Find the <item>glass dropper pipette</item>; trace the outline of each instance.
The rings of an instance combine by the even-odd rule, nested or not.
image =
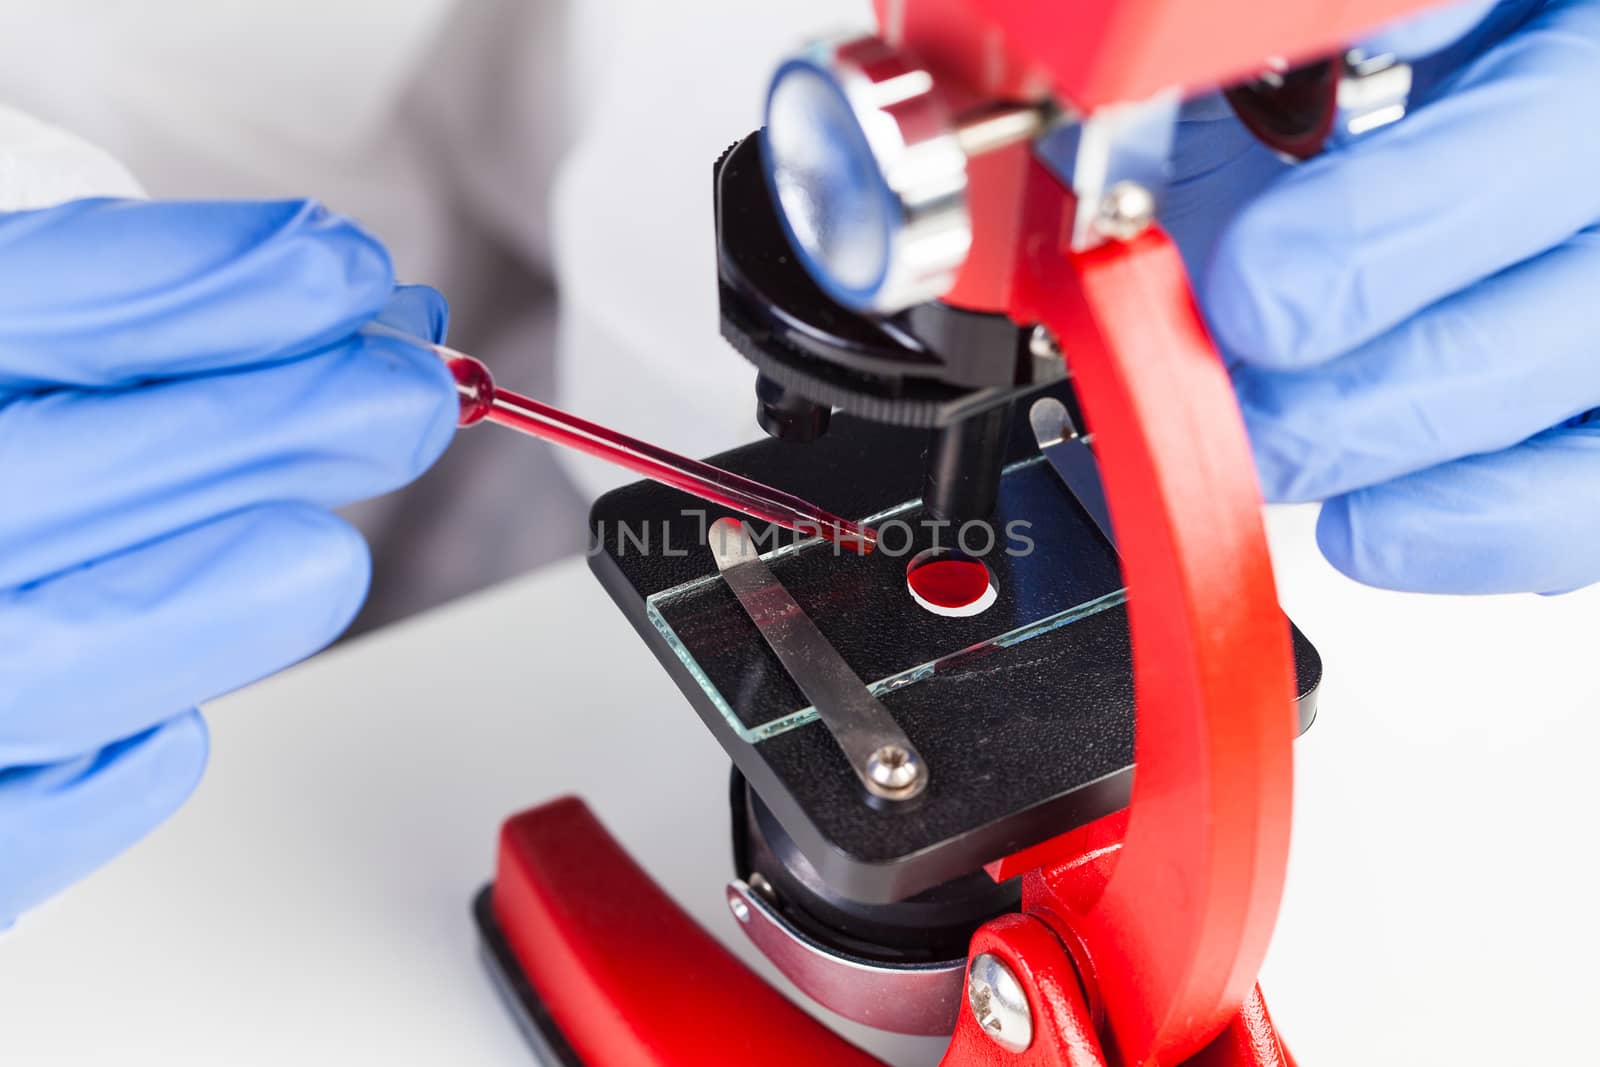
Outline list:
[[[455,379],[460,399],[459,425],[464,427],[487,421],[590,454],[659,482],[727,508],[808,535],[819,536],[862,554],[871,552],[877,541],[876,531],[826,511],[801,498],[703,462],[685,457],[562,411],[544,403],[497,386],[483,362],[450,348],[407,337],[408,342],[427,345],[445,361]]]

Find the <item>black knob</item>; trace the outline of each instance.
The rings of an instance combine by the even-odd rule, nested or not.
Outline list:
[[[770,436],[779,440],[800,443],[813,441],[827,431],[831,415],[831,407],[811,401],[764,375],[758,375],[756,384],[757,420],[762,429]]]

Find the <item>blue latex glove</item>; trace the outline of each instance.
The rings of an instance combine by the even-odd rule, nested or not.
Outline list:
[[[396,328],[437,339],[444,328],[444,299],[421,287],[396,291],[386,251],[348,221],[307,203],[143,203],[100,200],[0,216],[0,924],[113,857],[173,811],[194,787],[205,763],[208,735],[194,705],[273,672],[322,647],[347,625],[365,596],[370,567],[363,539],[326,509],[394,489],[427,468],[452,437],[456,404],[448,371],[427,350],[355,332],[377,315]]]
[[[1600,1],[1483,3],[1479,0],[1398,28],[1379,47],[1419,57],[1412,112],[1403,121],[1291,169],[1257,146],[1214,98],[1191,105],[1181,125],[1168,223],[1180,241],[1219,343],[1231,362],[1266,495],[1280,501],[1326,500],[1317,529],[1320,546],[1336,567],[1365,582],[1402,589],[1460,593],[1568,590],[1600,579],[1600,427],[1585,415],[1600,402],[1600,142],[1593,115],[1600,98]]]

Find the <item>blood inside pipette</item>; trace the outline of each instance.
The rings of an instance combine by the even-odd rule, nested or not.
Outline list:
[[[873,530],[827,512],[802,499],[723,470],[621,434],[495,385],[487,368],[479,360],[440,346],[435,346],[456,379],[460,401],[459,425],[466,426],[487,420],[603,458],[655,480],[720,505],[808,535],[820,536],[862,554],[872,552],[878,538]]]

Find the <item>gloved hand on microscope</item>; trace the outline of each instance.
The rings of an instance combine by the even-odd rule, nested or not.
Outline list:
[[[358,537],[325,509],[402,485],[426,469],[448,443],[457,406],[448,373],[426,349],[358,332],[374,317],[438,341],[444,301],[430,290],[395,290],[386,254],[353,224],[304,204],[76,203],[0,217],[0,578],[0,926],[126,848],[174,810],[199,779],[207,748],[197,705],[314,652],[345,627],[366,591],[367,558]],[[1600,555],[1587,546],[1600,484],[1600,365],[1591,352],[1600,318],[1600,138],[1585,135],[1600,88],[1600,0],[1478,0],[1402,27],[1374,46],[1418,61],[1412,113],[1402,122],[1291,169],[1255,142],[1217,99],[1186,107],[1166,216],[1236,382],[1269,500],[1325,500],[1318,538],[1335,566],[1372,585],[1440,592],[1564,591],[1600,579]]]
[[[1266,497],[1274,502],[1325,500],[1316,532],[1324,555],[1347,575],[1376,586],[1435,593],[1564,592],[1600,579],[1600,554],[1591,535],[1600,513],[1600,372],[1595,338],[1600,335],[1600,137],[1588,135],[1600,93],[1600,4],[1590,0],[1475,0],[1404,25],[1368,46],[1416,63],[1410,112],[1404,120],[1297,166],[1287,165],[1249,136],[1218,96],[1191,102],[1179,129],[1166,223],[1178,241],[1218,345],[1230,362]]]

